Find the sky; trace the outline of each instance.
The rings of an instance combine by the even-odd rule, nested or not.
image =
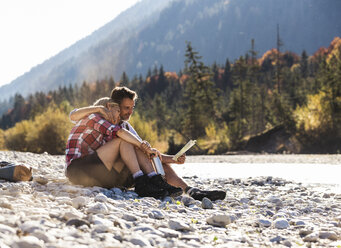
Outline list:
[[[42,63],[46,60],[83,38],[112,20],[123,11],[132,6],[141,0],[0,0],[0,86],[9,83],[35,66]]]

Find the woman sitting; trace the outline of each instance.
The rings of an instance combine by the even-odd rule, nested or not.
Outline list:
[[[77,122],[71,131],[67,142],[66,151],[66,175],[72,183],[87,186],[98,186],[107,188],[120,187],[132,187],[135,183],[135,191],[140,197],[149,196],[157,198],[163,197],[169,194],[167,190],[168,185],[165,181],[162,188],[159,183],[160,175],[156,174],[153,167],[150,162],[136,153],[135,149],[140,149],[150,157],[156,156],[160,156],[159,151],[150,147],[149,143],[145,141],[141,141],[134,135],[128,131],[120,127],[119,123],[120,119],[120,110],[118,104],[114,103],[110,98],[101,98],[93,104],[96,105],[103,105],[108,111],[107,120],[100,115],[96,113],[90,115]]]

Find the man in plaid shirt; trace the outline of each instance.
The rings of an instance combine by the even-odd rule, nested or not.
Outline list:
[[[138,160],[134,146],[138,148],[149,156],[161,155],[156,149],[150,148],[149,143],[140,139],[125,129],[118,125],[120,110],[117,104],[113,103],[110,98],[103,98],[96,102],[95,105],[102,102],[110,112],[109,117],[110,122],[97,113],[91,114],[80,120],[72,129],[70,133],[66,148],[66,175],[72,183],[87,186],[99,186],[108,188],[117,187],[131,187],[135,182],[135,190],[139,196],[150,196],[158,198],[168,195],[176,196],[182,193],[181,188],[170,193],[164,186],[173,187],[164,182],[163,185],[153,183],[153,177],[157,176],[152,166],[147,162]]]

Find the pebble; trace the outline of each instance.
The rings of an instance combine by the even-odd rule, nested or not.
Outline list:
[[[64,173],[64,156],[55,156],[47,154],[39,154],[4,151],[0,151],[0,160],[24,163],[34,169],[33,181],[13,183],[0,180],[0,248],[34,248],[47,247],[51,248],[68,247],[82,248],[119,247],[242,247],[335,247],[341,246],[341,194],[328,191],[328,186],[324,189],[313,185],[306,185],[274,177],[263,177],[232,179],[228,178],[203,179],[196,177],[184,178],[189,185],[203,189],[211,188],[226,189],[227,195],[225,199],[212,202],[206,198],[199,202],[186,194],[175,198],[167,197],[161,200],[149,197],[141,198],[132,190],[123,190],[119,188],[106,189],[98,187],[83,187],[70,184]]]
[[[209,199],[205,197],[202,199],[202,205],[201,205],[203,209],[213,209],[214,205],[213,207],[213,204],[210,199]]]
[[[280,219],[276,219],[274,222],[274,227],[278,229],[285,229],[289,227],[289,223],[286,219],[282,218],[278,218]]]
[[[206,220],[208,224],[219,227],[224,227],[232,222],[230,216],[221,214],[217,214],[210,217]]]
[[[168,224],[169,228],[177,231],[187,231],[191,230],[190,226],[187,224],[180,221],[174,220],[169,220]]]

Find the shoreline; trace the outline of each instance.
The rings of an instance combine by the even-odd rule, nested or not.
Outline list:
[[[224,178],[201,178],[194,176],[185,177],[189,185],[204,189],[221,189],[226,191],[227,195],[225,199],[212,202],[208,200],[197,201],[185,194],[175,198],[156,199],[148,197],[139,198],[133,190],[107,189],[96,187],[84,187],[70,184],[64,175],[64,156],[18,152],[0,151],[0,160],[26,164],[33,168],[33,181],[13,183],[0,181],[0,248],[14,247],[57,248],[73,247],[82,248],[171,247],[221,247],[341,247],[341,193],[323,192],[315,185],[306,185],[278,177]],[[187,163],[232,163],[267,163],[325,163],[336,164],[341,160],[341,155],[234,155],[230,156],[188,156]]]

